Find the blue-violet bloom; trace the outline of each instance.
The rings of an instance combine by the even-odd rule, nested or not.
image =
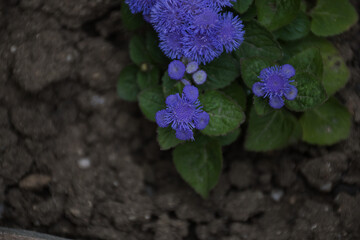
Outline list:
[[[160,49],[164,52],[165,55],[171,59],[178,59],[182,57],[183,55],[183,44],[182,40],[183,34],[179,32],[170,32],[166,33],[161,32],[159,35],[160,42],[159,45]]]
[[[190,85],[186,85],[183,89],[182,95],[178,94],[170,95],[166,98],[166,102],[167,108],[157,112],[155,118],[158,126],[164,128],[170,126],[176,131],[176,137],[181,140],[194,140],[193,131],[194,127],[196,129],[202,130],[208,125],[209,121],[209,114],[202,110],[202,107],[199,100],[198,101],[199,92],[197,88]]]
[[[197,85],[201,85],[201,84],[205,83],[206,79],[207,79],[207,75],[205,71],[204,70],[200,70],[196,72],[192,75],[192,77],[194,81]]]
[[[185,73],[185,68],[186,70],[184,63],[179,60],[173,60],[168,66],[168,73],[170,78],[176,80],[181,80],[183,77]]]
[[[279,109],[284,106],[284,97],[288,100],[293,100],[296,98],[298,91],[295,86],[290,84],[290,83],[295,81],[289,79],[295,76],[295,71],[294,67],[289,64],[286,64],[282,66],[275,66],[266,68],[261,71],[258,77],[261,81],[256,83],[252,86],[252,90],[254,94],[258,97],[269,97],[269,103],[271,107],[275,109]]]
[[[173,31],[179,32],[183,31],[184,23],[185,19],[187,16],[183,9],[182,4],[183,0],[158,0],[154,5],[151,10],[151,23],[153,24],[154,28],[157,32],[162,33],[175,32]]]
[[[142,12],[145,16],[146,15],[150,14],[152,8],[155,4],[158,1],[156,0],[125,0],[125,3],[129,5],[130,10],[133,14],[138,13]]]
[[[189,62],[186,66],[186,71],[188,74],[192,74],[198,70],[199,66],[197,62],[193,61],[191,62]]]
[[[244,37],[245,31],[243,30],[244,26],[238,16],[233,17],[233,13],[229,12],[221,15],[219,25],[218,23],[218,28],[217,35],[219,38],[220,43],[224,46],[226,52],[228,53],[238,48],[242,43],[244,39]]]
[[[221,45],[215,32],[211,31],[206,32],[202,33],[198,32],[196,33],[193,31],[189,31],[184,34],[183,41],[184,45],[183,52],[185,57],[192,59],[197,62],[205,64],[212,61],[215,58],[220,56],[223,51],[223,46]]]
[[[208,2],[209,6],[216,7],[231,7],[232,5],[231,1],[232,2],[237,1],[235,0],[204,0]]]

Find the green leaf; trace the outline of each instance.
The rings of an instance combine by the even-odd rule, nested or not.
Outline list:
[[[149,71],[147,72],[139,71],[137,74],[137,81],[138,85],[142,91],[143,90],[147,88],[154,87],[155,87],[158,85],[160,77],[160,71],[158,68],[154,67]]]
[[[210,191],[217,183],[221,174],[222,164],[222,153],[220,144],[214,140],[199,138],[194,141],[183,144],[176,147],[173,152],[173,159],[176,169],[184,180],[199,194],[204,198],[207,198]]]
[[[128,5],[123,1],[121,3],[121,10],[122,26],[124,26],[127,30],[132,31],[136,30],[142,26],[144,22],[141,14],[132,14],[130,10]]]
[[[233,9],[237,11],[238,13],[242,14],[246,12],[249,8],[253,2],[253,0],[237,0],[237,1],[233,3]]]
[[[273,111],[274,111],[274,109],[270,107],[268,100],[269,99],[261,98],[254,96],[253,105],[254,103],[254,108],[257,114],[258,115],[262,116],[267,114]]]
[[[161,150],[167,150],[176,146],[182,142],[184,142],[176,138],[175,133],[175,129],[174,131],[171,127],[163,128],[158,127],[157,130],[157,140],[160,146]]]
[[[144,38],[141,37],[137,35],[136,35],[132,37],[129,44],[130,57],[133,62],[140,66],[141,64],[146,63],[150,63],[151,61],[151,59],[147,50],[146,47]]]
[[[253,108],[250,113],[248,130],[246,135],[245,146],[246,149],[252,151],[268,151],[282,148],[288,145],[290,140],[293,136],[294,131],[297,127],[296,124],[297,120],[293,115],[288,112],[284,110],[279,110],[273,111],[268,114],[261,116],[257,114],[254,108]]]
[[[311,15],[312,16],[311,29],[313,33],[319,36],[329,36],[339,34],[347,30],[358,21],[358,16],[356,11],[352,5],[350,4],[348,0],[318,0],[316,7],[312,10]]]
[[[324,88],[321,83],[316,76],[306,73],[295,74],[295,84],[298,90],[298,94],[295,100],[290,101],[286,100],[286,105],[290,110],[297,111],[304,111],[315,107],[321,104],[325,101],[327,97],[326,92]]]
[[[202,87],[206,89],[216,89],[225,87],[231,84],[240,74],[239,64],[236,59],[229,54],[222,54],[221,56],[210,63],[205,65],[203,69],[207,74],[207,78],[206,82]]]
[[[163,76],[162,79],[162,87],[165,98],[166,97],[172,94],[181,93],[184,86],[180,81],[174,80],[170,78],[167,71],[166,71]]]
[[[165,97],[166,97],[171,94],[171,90],[173,89],[175,84],[176,84],[177,81],[174,80],[169,77],[168,72],[169,71],[166,71],[163,76],[162,79],[163,92]]]
[[[224,136],[219,136],[215,137],[222,146],[227,146],[231,144],[236,141],[239,136],[240,136],[241,130],[240,128],[237,129],[229,133]]]
[[[309,48],[297,54],[290,59],[289,62],[295,69],[297,74],[300,73],[309,73],[314,75],[321,79],[323,72],[323,64],[321,55],[319,49],[315,48]]]
[[[241,15],[241,19],[244,21],[248,21],[253,20],[255,19],[257,15],[255,3],[253,2],[250,6],[248,10],[243,14]],[[240,1],[242,0],[238,0]]]
[[[239,59],[244,58],[256,57],[265,58],[272,60],[278,60],[283,57],[283,53],[281,48],[279,44],[275,39],[271,32],[269,32],[266,28],[262,26],[257,22],[253,20],[254,21],[250,21],[244,22],[244,31],[245,29],[244,41],[236,52],[236,54]]]
[[[260,80],[258,77],[262,69],[263,69],[272,65],[271,61],[265,59],[259,58],[251,58],[247,59],[241,60],[241,75],[243,80],[247,87],[252,88],[252,87],[255,82],[259,82]]]
[[[222,93],[214,90],[211,90],[200,96],[199,99],[203,106],[203,110],[207,112],[210,116],[210,120],[208,126],[201,132],[207,135],[214,136],[224,135],[234,130],[239,127],[241,123],[243,123],[245,119],[245,115],[240,106],[233,100],[229,97]]]
[[[155,31],[151,30],[153,31],[147,31],[146,36],[146,48],[153,62],[161,66],[166,66],[168,63],[168,59],[163,53],[159,47],[159,42],[158,37]]]
[[[137,100],[137,96],[139,92],[140,91],[136,81],[136,75],[139,70],[137,66],[135,65],[129,65],[122,70],[119,76],[119,79],[117,83],[117,93],[120,98],[127,101],[135,101]]]
[[[237,102],[241,107],[244,111],[246,108],[247,97],[245,91],[241,85],[235,82],[234,81],[231,85],[221,90],[223,92]]]
[[[290,54],[297,53],[307,48],[315,47],[319,49],[321,53],[323,61],[323,72],[322,81],[328,95],[333,95],[337,91],[345,86],[350,76],[350,72],[340,54],[336,48],[334,47],[332,43],[325,39],[313,36],[310,36],[299,41],[292,42],[286,45],[286,48]]]
[[[345,62],[338,51],[330,44],[328,49],[323,49],[322,54],[324,69],[322,80],[327,93],[329,96],[333,94],[345,86],[347,82],[350,77],[350,72]]]
[[[158,111],[165,108],[165,102],[163,93],[161,87],[157,87],[155,88],[149,88],[142,91],[138,96],[139,105],[141,110],[145,116],[145,117],[151,121],[155,121],[155,116],[157,112]]]
[[[342,140],[346,139],[350,134],[351,122],[351,116],[347,109],[343,106],[334,98],[330,98],[326,103],[319,107],[310,111],[304,113],[300,120],[301,125],[303,129],[303,140],[308,143],[322,145],[330,145]]]
[[[303,38],[304,37],[309,34],[310,30],[310,20],[309,18],[304,12],[300,11],[296,18],[288,25],[285,26],[274,32],[275,36],[280,39],[286,41],[291,41]]]
[[[295,19],[297,15],[300,8],[300,0],[256,0],[255,2],[257,9],[258,17],[258,21],[267,28],[271,31],[278,29],[288,24]]]

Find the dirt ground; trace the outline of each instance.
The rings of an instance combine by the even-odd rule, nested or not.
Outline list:
[[[241,140],[224,149],[224,169],[219,184],[206,201],[197,196],[183,181],[175,171],[169,151],[161,152],[156,141],[156,124],[145,121],[136,104],[123,102],[117,98],[115,86],[119,71],[129,63],[126,32],[122,29],[118,0],[0,0],[0,226],[27,229],[75,239],[134,240],[181,240],[356,240],[360,237],[360,25],[355,26],[348,32],[332,39],[343,55],[352,73],[350,83],[337,95],[352,113],[354,120],[350,138],[332,147],[318,147],[300,144],[281,151],[259,154],[246,152],[239,148]],[[354,2],[360,12],[360,3]]]

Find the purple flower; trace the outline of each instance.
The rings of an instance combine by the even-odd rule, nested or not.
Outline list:
[[[209,120],[209,115],[203,111],[198,99],[199,93],[197,88],[193,86],[187,85],[183,88],[182,97],[178,94],[170,95],[166,98],[166,102],[167,108],[159,111],[156,114],[156,121],[159,127],[164,128],[170,126],[176,131],[176,137],[181,140],[194,140],[193,133],[194,128],[201,130],[205,128],[208,124]]]
[[[217,29],[218,27],[217,35],[221,44],[223,45],[227,53],[228,53],[236,49],[240,46],[244,39],[244,35],[245,31],[243,30],[244,26],[241,20],[236,15],[234,18],[233,13],[229,12],[221,15],[219,25],[218,23]]]
[[[194,81],[197,85],[201,85],[201,84],[205,83],[206,79],[207,79],[207,75],[205,71],[204,70],[200,70],[196,72],[192,75],[192,77]]]
[[[185,57],[192,59],[197,62],[205,64],[212,61],[216,57],[220,56],[223,51],[223,47],[219,42],[217,38],[215,33],[211,32],[200,33],[200,32],[197,33],[190,31],[186,33],[185,32],[183,40],[184,46],[183,51]]]
[[[184,63],[178,60],[173,60],[168,66],[168,73],[170,78],[176,80],[181,80],[183,77],[185,73],[185,67]]]
[[[189,62],[186,66],[186,71],[188,74],[192,74],[198,70],[199,66],[197,62],[193,61],[191,62]]]
[[[272,108],[279,109],[284,106],[284,102],[283,97],[284,97],[288,100],[294,100],[296,97],[298,92],[296,87],[289,83],[294,82],[294,80],[288,80],[295,75],[295,69],[290,64],[286,64],[282,66],[275,66],[266,68],[261,71],[258,77],[261,81],[256,83],[252,86],[252,90],[254,94],[258,97],[269,97],[269,103]]]
[[[207,1],[208,5],[212,7],[216,7],[220,8],[225,7],[231,7],[232,5],[231,1],[232,2],[237,0],[204,0]]]
[[[183,10],[189,17],[194,16],[202,12],[202,11],[206,6],[207,8],[207,2],[203,0],[182,0],[182,6]]]
[[[172,59],[178,59],[185,57],[197,62],[205,64],[220,56],[223,51],[230,52],[239,47],[243,40],[244,32],[241,20],[236,16],[234,17],[232,13],[227,13],[220,15],[221,7],[231,6],[231,0],[154,0],[150,15],[150,22],[159,35],[160,42],[159,46],[166,56]],[[148,16],[145,12],[143,16]],[[146,0],[137,0],[140,2]]]
[[[159,36],[160,42],[159,46],[166,56],[167,56],[171,59],[178,59],[182,57],[183,55],[183,46],[182,39],[183,35],[179,32],[169,32],[167,33],[160,33]]]
[[[152,8],[151,13],[151,23],[153,24],[154,28],[157,32],[162,33],[175,32],[173,31],[179,32],[183,31],[184,23],[186,15],[183,9],[182,4],[183,0],[158,0]]]
[[[215,27],[217,24],[219,20],[219,16],[218,11],[212,8],[204,8],[201,13],[193,17],[190,28],[194,30],[195,34],[196,33],[198,32],[203,33],[207,31],[215,31]]]
[[[146,15],[150,13],[152,8],[157,1],[158,0],[125,0],[125,3],[129,5],[130,10],[133,14],[142,12],[142,13]]]

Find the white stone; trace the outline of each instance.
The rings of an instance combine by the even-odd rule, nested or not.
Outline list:
[[[271,198],[276,202],[279,202],[283,196],[284,195],[284,191],[280,189],[276,189],[272,190],[271,194]]]
[[[91,162],[89,158],[82,158],[78,160],[78,164],[79,168],[84,169],[86,169],[90,167],[91,166]]]

